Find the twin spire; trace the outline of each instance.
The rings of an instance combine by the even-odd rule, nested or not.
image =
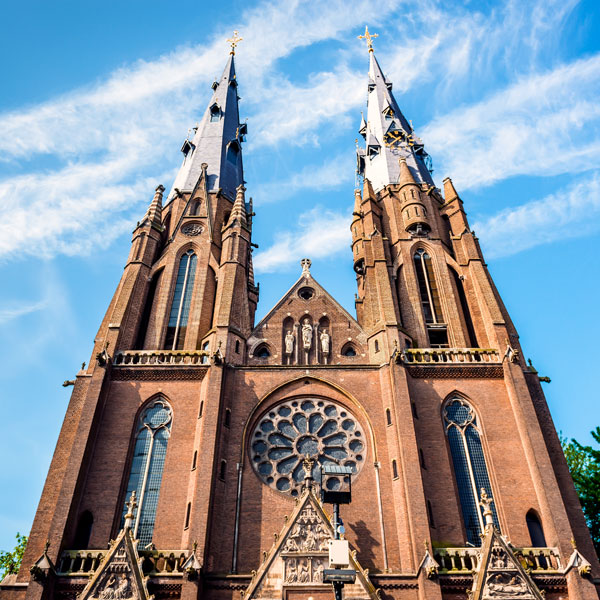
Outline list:
[[[193,139],[185,139],[182,149],[184,160],[169,195],[169,200],[176,194],[175,190],[182,192],[192,192],[201,175],[203,162],[207,164],[207,191],[216,191],[220,189],[223,194],[233,201],[236,195],[236,189],[244,183],[241,146],[247,131],[246,123],[240,123],[238,105],[237,82],[234,59],[235,47],[241,40],[235,31],[233,37],[230,41],[232,48],[228,61],[221,77],[212,84],[213,94],[201,121],[194,129]]]
[[[360,39],[366,39],[369,51],[369,68],[367,121],[362,116],[359,133],[365,141],[365,148],[357,148],[358,172],[371,182],[374,190],[378,191],[390,184],[398,183],[401,171],[400,159],[404,159],[416,182],[434,185],[428,167],[429,159],[422,142],[414,133],[413,127],[401,112],[392,93],[392,84],[384,75],[377,61],[373,48],[372,40],[378,34],[370,34],[367,27],[365,33]]]
[[[192,139],[186,139],[181,149],[185,157],[168,198],[169,201],[177,192],[192,192],[202,175],[202,164],[207,163],[207,191],[218,191],[234,202],[237,188],[244,183],[241,145],[247,132],[247,125],[239,121],[237,85],[234,60],[236,46],[242,39],[235,30],[233,37],[227,41],[231,43],[231,52],[221,78],[213,83],[213,95],[199,125],[195,127]],[[357,148],[358,172],[370,181],[374,190],[378,191],[390,184],[398,183],[402,169],[408,167],[416,183],[434,184],[429,169],[429,158],[420,139],[415,135],[412,126],[402,114],[392,93],[392,84],[384,75],[373,52],[373,39],[378,37],[366,28],[365,34],[358,37],[367,42],[369,53],[368,103],[367,118],[362,117],[359,132],[365,141],[365,148]],[[407,162],[401,167],[401,159]]]

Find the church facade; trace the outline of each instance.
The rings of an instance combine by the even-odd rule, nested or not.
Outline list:
[[[597,598],[600,569],[535,369],[524,361],[518,336],[489,273],[458,194],[449,178],[439,190],[432,179],[424,146],[401,111],[377,61],[368,35],[367,117],[359,127],[365,145],[357,150],[357,164],[365,186],[355,191],[350,229],[357,284],[356,317],[348,313],[311,274],[309,258],[301,261],[298,280],[258,324],[254,320],[260,291],[252,269],[252,201],[246,199],[241,148],[248,129],[239,119],[234,46],[200,124],[182,146],[184,161],[169,194],[159,185],[143,219],[136,226],[123,275],[96,336],[91,361],[78,374],[19,574],[0,583],[0,597],[17,600],[108,599],[319,600],[332,597],[332,586],[322,581],[328,565],[327,542],[334,535],[330,506],[319,501],[321,467],[344,466],[351,475],[352,501],[341,510],[356,580],[344,588],[344,596],[356,599]],[[327,490],[347,486],[347,474],[327,479]]]

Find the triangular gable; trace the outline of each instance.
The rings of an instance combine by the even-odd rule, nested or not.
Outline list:
[[[319,290],[326,298],[330,300],[341,313],[350,321],[360,327],[360,326],[354,317],[349,314],[339,303],[336,299],[331,296],[312,276],[309,272],[305,272],[301,276],[288,290],[259,323],[255,326],[254,331],[260,331],[262,327],[271,317],[277,310],[283,306],[287,299],[303,286],[308,285],[312,286]]]
[[[309,488],[303,492],[290,518],[286,522],[274,545],[266,555],[258,571],[253,571],[252,581],[242,596],[242,600],[272,600],[293,597],[298,593],[331,589],[331,584],[323,584],[323,570],[328,568],[328,541],[333,538],[333,528],[330,521],[313,491]],[[343,597],[358,600],[378,600],[377,592],[368,578],[368,573],[360,567],[353,551],[351,555],[351,567],[357,571],[355,584],[345,584]]]
[[[543,600],[543,596],[529,575],[515,556],[509,545],[492,525],[487,525],[486,531],[471,595],[469,600]]]
[[[141,566],[141,561],[136,549],[137,543],[133,538],[130,528],[125,528],[121,531],[87,585],[78,597],[78,600],[151,600],[154,596],[149,596]]]

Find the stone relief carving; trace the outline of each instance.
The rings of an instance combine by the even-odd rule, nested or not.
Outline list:
[[[535,597],[519,573],[517,568],[512,559],[501,545],[496,543],[491,547],[488,568],[488,572],[486,576],[482,597],[491,599],[502,598],[506,599],[511,598],[519,598],[520,600],[531,599]]]
[[[124,544],[117,549],[103,576],[98,583],[90,598],[100,600],[127,600],[135,596],[131,580],[132,574]]]
[[[325,526],[320,520],[315,510],[308,505],[301,513],[298,519],[294,525],[283,548],[283,552],[317,552],[327,551],[328,546],[327,543],[330,538],[329,532]]]
[[[285,557],[285,573],[284,582],[288,585],[315,584],[323,584],[323,576],[325,557],[314,557]]]
[[[198,223],[189,223],[184,225],[181,230],[184,235],[192,237],[200,235],[203,231],[203,227]]]

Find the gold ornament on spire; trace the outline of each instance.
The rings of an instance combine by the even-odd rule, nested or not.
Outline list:
[[[364,35],[359,35],[358,38],[360,40],[365,39],[367,44],[368,50],[369,52],[373,52],[373,41],[371,41],[379,35],[375,33],[371,34],[368,29],[368,26],[366,26]]]
[[[232,38],[227,39],[227,42],[231,44],[231,49],[230,53],[231,55],[235,55],[235,49],[238,44],[244,39],[240,37],[239,36],[239,32],[236,30],[234,30]]]

